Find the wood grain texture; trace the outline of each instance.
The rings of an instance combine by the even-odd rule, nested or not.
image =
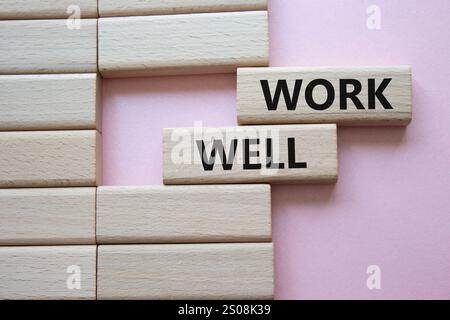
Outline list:
[[[96,194],[96,188],[25,188],[21,189],[0,189],[0,245],[48,245],[71,244],[95,244]]]
[[[167,14],[194,13],[216,12],[235,11],[263,10],[267,10],[267,0],[193,0],[189,1],[181,0],[155,0],[151,1],[145,0],[99,0],[99,13],[101,17],[126,16],[158,15]]]
[[[83,186],[95,186],[101,182],[100,134],[93,130],[85,130],[81,131],[40,131],[0,132],[0,187],[30,187]]]
[[[60,20],[26,20],[0,21],[0,74],[26,74],[49,73],[76,73],[97,72],[97,19],[81,19],[81,29],[69,29],[66,24],[68,20],[62,19]]]
[[[71,14],[72,11],[67,12],[70,5],[75,5],[79,7],[82,18],[94,18],[98,16],[97,5],[97,0],[2,0],[0,8],[0,19],[4,20],[11,19],[43,19],[64,18],[68,18]]]
[[[44,130],[67,129],[96,129],[101,130],[101,102],[100,98],[101,94],[99,82],[101,78],[94,74],[55,74],[53,75],[0,75],[0,130]]]
[[[310,182],[336,182],[338,170],[336,124],[320,124],[316,125],[251,126],[215,128],[187,128],[165,129],[163,141],[163,178],[165,184],[245,183]],[[246,147],[245,139],[250,139],[248,145],[249,153],[244,151]],[[225,153],[226,161],[221,159],[221,153]],[[202,161],[202,150],[205,151]],[[231,156],[234,149],[234,157]]]
[[[273,243],[229,243],[227,244],[173,244],[151,245],[99,245],[98,250],[98,299],[250,299],[273,299]]]
[[[36,299],[40,300],[53,299],[96,299],[96,246],[25,246],[23,247],[0,247],[0,299]],[[75,272],[68,268],[72,266],[78,266],[81,276],[79,289],[67,285],[73,284],[72,279],[67,280]]]
[[[230,242],[271,241],[271,214],[270,185],[209,185],[207,186],[150,186],[128,187],[99,187],[97,197],[97,243],[160,243],[183,242]]]
[[[257,68],[239,68],[237,75],[237,111],[239,124],[272,124],[295,123],[337,123],[341,125],[407,125],[412,119],[412,101],[411,68],[406,66],[397,67],[321,67]],[[316,110],[310,107],[305,98],[305,92],[310,82],[316,79],[324,79],[330,82],[334,88],[335,98],[326,110]],[[299,78],[302,82],[295,110],[289,110],[282,92],[276,110],[270,110],[265,98],[262,81],[267,81],[270,92],[269,102],[273,101],[278,81],[286,80],[291,102],[293,100],[295,84]],[[369,97],[369,80],[373,78],[376,90],[385,79],[391,79],[382,94],[393,108],[390,109],[385,108],[378,98],[374,99],[374,108],[370,110]],[[355,90],[354,84],[339,84],[346,79],[357,80],[361,86],[360,92],[356,96],[362,104],[357,107],[353,100],[347,97],[345,105],[340,98],[346,96],[340,94],[341,87],[348,92]],[[319,104],[325,103],[328,96],[324,86],[320,85],[313,89],[312,98]]]
[[[229,72],[235,72],[238,66],[268,66],[269,55],[268,50],[268,24],[266,11],[250,11],[246,12],[187,14],[158,16],[111,18],[99,18],[99,69],[104,77],[189,74]]]

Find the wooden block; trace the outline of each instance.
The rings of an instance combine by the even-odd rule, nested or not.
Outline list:
[[[206,242],[271,241],[271,218],[270,185],[210,185],[208,186],[179,186],[99,187],[97,197],[97,243],[160,243],[183,242]]]
[[[0,187],[20,187],[95,186],[101,182],[101,168],[100,147],[101,136],[95,130],[85,130],[81,131],[46,131],[0,132]]]
[[[96,188],[35,188],[25,189],[0,189],[0,245],[48,245],[71,244],[95,244]]]
[[[411,91],[411,68],[404,66],[398,67],[362,67],[338,68],[334,67],[286,68],[242,68],[238,70],[237,87],[238,120],[239,124],[272,124],[295,123],[336,123],[344,125],[407,125],[411,120],[412,114]]]
[[[281,182],[336,182],[338,170],[336,124],[321,124],[316,125],[251,126],[220,128],[187,128],[165,129],[163,148],[164,184],[170,184],[244,183]]]
[[[245,12],[190,14],[138,17],[106,18],[99,19],[99,69],[103,76],[112,77],[212,73],[225,72],[235,72],[238,66],[264,66],[268,65],[269,56],[268,51],[268,24],[266,11],[249,11]]]
[[[43,19],[66,18],[70,17],[74,12],[71,6],[78,6],[80,10],[81,18],[94,18],[98,16],[97,7],[97,0],[2,0],[0,11],[0,19],[4,20],[11,19]]]
[[[235,11],[263,10],[267,10],[267,0],[229,0],[225,1],[221,0],[193,0],[189,1],[181,0],[156,0],[152,1],[138,0],[99,0],[99,13],[101,17],[126,16],[158,15],[169,14],[192,13],[214,12]]]
[[[97,19],[81,19],[81,29],[69,29],[66,24],[68,20],[62,19],[60,20],[28,20],[0,21],[0,74],[25,74],[48,73],[84,73],[97,71]]]
[[[96,129],[101,130],[101,93],[100,78],[95,74],[55,74],[51,75],[0,75],[0,130],[41,130],[64,129]]]
[[[102,245],[98,247],[98,270],[97,295],[98,299],[248,299],[273,299],[273,243],[235,243],[215,244],[173,244],[151,245]]]
[[[96,246],[25,246],[23,247],[0,247],[0,299],[96,299]]]

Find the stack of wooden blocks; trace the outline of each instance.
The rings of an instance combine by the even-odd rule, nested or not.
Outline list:
[[[66,10],[73,1],[51,0],[22,1],[6,0],[0,9],[0,93],[0,244],[0,299],[35,298],[42,299],[191,298],[272,298],[274,291],[270,183],[334,183],[338,178],[337,125],[406,125],[411,119],[411,73],[409,67],[333,68],[268,68],[269,54],[267,0],[207,0],[181,1],[98,0],[77,0],[83,19],[69,27]],[[100,150],[101,115],[100,80],[97,70],[105,77],[120,77],[237,72],[237,102],[239,126],[224,128],[170,128],[163,132],[164,186],[101,187]]]

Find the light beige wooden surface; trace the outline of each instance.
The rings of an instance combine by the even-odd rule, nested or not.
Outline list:
[[[96,295],[96,246],[26,246],[22,247],[0,247],[0,299],[95,299]],[[76,288],[76,279],[72,276],[76,276],[80,273],[80,289]],[[75,270],[76,266],[80,269]]]
[[[239,68],[237,75],[237,111],[239,124],[271,124],[294,123],[336,123],[344,125],[407,125],[411,120],[412,115],[411,86],[411,68],[406,66],[393,66],[391,67],[304,67],[260,68]],[[308,84],[314,79],[325,79],[333,85],[335,94],[334,102],[325,110],[315,110],[308,105],[305,100],[305,90]],[[282,93],[276,110],[269,110],[265,98],[260,80],[267,80],[269,86],[272,100],[276,91],[276,87],[279,80],[286,80],[292,100],[295,84],[297,79],[303,79],[295,110],[288,110],[287,105]],[[363,109],[357,109],[353,101],[347,97],[347,108],[342,111],[340,100],[340,79],[355,79],[361,82],[361,91],[357,96]],[[375,79],[375,88],[376,90],[385,78],[392,79],[382,93],[391,105],[393,109],[385,109],[379,100],[375,98],[375,109],[369,109],[368,96],[368,79]],[[312,98],[320,105],[326,101],[327,95],[325,88],[319,84],[313,91]],[[346,92],[353,92],[354,86],[348,83]]]
[[[100,134],[93,130],[84,130],[80,131],[46,131],[0,132],[0,187],[18,187],[71,186],[94,186],[101,183]]]
[[[248,11],[242,12],[189,14],[137,17],[99,18],[99,69],[103,76],[110,77],[207,73],[230,72],[235,72],[238,66],[268,66],[269,56],[267,11]]]
[[[81,29],[68,29],[66,18],[58,20],[26,20],[0,21],[0,74],[25,74],[48,73],[84,73],[97,71],[97,19],[81,19]]]
[[[150,1],[146,0],[99,0],[99,13],[101,17],[110,16],[135,16],[150,15],[169,14],[190,13],[213,12],[236,11],[259,10],[267,10],[267,0],[192,0],[188,1],[184,0],[154,0]]]
[[[67,12],[70,7],[74,5],[78,6],[81,14],[81,18],[94,18],[98,16],[97,7],[97,0],[2,0],[0,8],[0,19],[4,20],[7,19],[39,19],[62,18],[69,18],[74,11],[71,10]]]
[[[0,75],[0,130],[43,130],[66,129],[100,129],[101,115],[101,88],[99,84],[100,78],[95,74],[52,74],[48,75]]]
[[[97,243],[161,243],[184,242],[206,242],[271,241],[271,210],[270,185],[209,185],[207,186],[171,186],[99,187],[97,195]]]
[[[321,124],[316,125],[251,126],[215,128],[185,128],[165,129],[163,141],[163,176],[165,184],[246,183],[279,182],[336,182],[338,170],[336,124]],[[202,147],[200,143],[204,142],[206,157],[205,162],[212,164],[211,154],[213,147],[213,140],[217,140],[224,148],[228,163],[231,164],[230,151],[234,142],[237,141],[234,159],[230,170],[225,170],[222,165],[218,142],[215,146],[216,154],[213,170],[205,170],[201,155]],[[259,139],[259,144],[250,144],[249,149],[253,154],[259,151],[259,157],[255,156],[250,158],[249,164],[262,164],[260,169],[244,169],[244,138]],[[291,148],[291,154],[295,156],[295,162],[306,162],[306,168],[297,168],[289,165],[288,139],[293,138],[295,150]],[[275,167],[275,163],[284,163],[284,168],[267,169],[268,155],[273,157],[272,167]],[[268,137],[272,142],[272,153],[266,147]]]
[[[20,188],[18,189],[0,189],[0,245],[48,245],[71,244],[95,244],[96,188]]]
[[[99,245],[98,250],[98,256],[97,295],[98,299],[240,299],[273,299],[273,243],[228,243],[226,244],[173,244],[151,245]]]

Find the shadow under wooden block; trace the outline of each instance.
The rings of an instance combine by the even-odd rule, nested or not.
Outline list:
[[[96,188],[34,188],[0,189],[0,245],[49,245],[72,244],[95,244],[96,196]]]
[[[104,77],[125,77],[159,75],[168,75],[235,72],[238,66],[267,66],[269,61],[268,24],[267,11],[248,11],[242,12],[187,14],[156,16],[108,18],[99,18],[99,69]]]
[[[97,19],[80,19],[80,28],[69,28],[67,24],[71,20],[60,19],[58,20],[26,20],[0,21],[0,74],[29,74],[52,73],[76,73],[97,72]]]
[[[167,14],[194,13],[217,12],[243,11],[258,10],[267,10],[267,0],[192,0],[188,1],[184,0],[157,0],[152,1],[130,0],[99,0],[99,13],[101,17],[126,16],[158,15]]]
[[[200,184],[223,183],[275,183],[320,182],[327,183],[336,181],[338,172],[337,145],[336,124],[319,124],[315,125],[248,126],[213,128],[177,128],[164,130],[163,145],[163,180],[165,184]]]
[[[98,186],[101,182],[101,134],[94,130],[84,130],[80,131],[42,131],[0,132],[0,187],[4,188],[13,187],[50,187],[73,186]]]
[[[0,299],[96,299],[96,246],[26,246],[24,247],[0,247]]]
[[[237,74],[237,111],[239,124],[271,124],[304,123],[336,123],[340,125],[407,125],[412,119],[412,97],[411,68],[407,66],[392,66],[390,67],[294,67],[272,68],[239,68]]]
[[[95,129],[101,132],[101,77],[93,72],[88,74],[60,74],[38,75],[0,75],[0,131],[11,130],[46,130],[69,129]]]
[[[63,19],[68,18],[78,10],[78,8],[82,18],[94,18],[98,16],[97,7],[97,0],[19,0],[2,0],[0,8],[0,19],[4,20],[11,19],[50,19],[59,18]]]
[[[172,244],[150,245],[99,245],[98,250],[98,264],[97,295],[98,299],[273,299],[273,243],[236,243],[216,244]]]
[[[270,185],[208,185],[206,186],[147,186],[125,187],[99,187],[97,193],[97,243],[161,243],[184,242],[230,242],[271,241],[271,212]]]

